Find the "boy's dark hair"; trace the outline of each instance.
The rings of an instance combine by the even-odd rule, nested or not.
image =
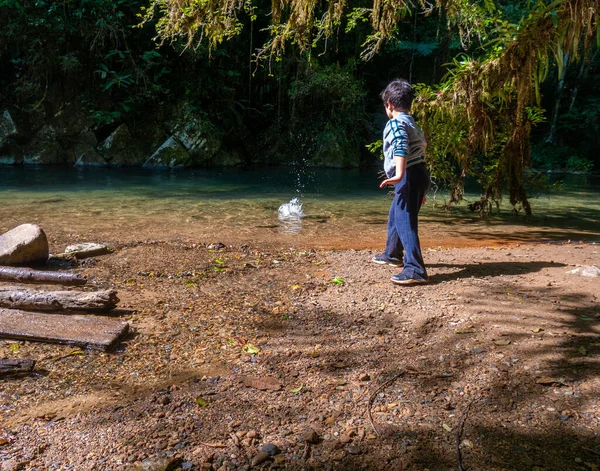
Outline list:
[[[382,91],[380,95],[384,103],[384,104],[391,103],[394,107],[396,109],[400,108],[404,110],[410,110],[415,94],[413,88],[407,80],[398,78],[388,84],[386,88]]]

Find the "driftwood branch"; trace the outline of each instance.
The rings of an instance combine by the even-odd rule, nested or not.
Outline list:
[[[81,286],[87,284],[87,279],[78,274],[48,271],[39,271],[26,268],[0,266],[0,281],[9,281],[23,283],[41,283]]]
[[[28,359],[0,359],[0,377],[12,375],[21,375],[28,374],[32,372],[35,365],[35,361]]]
[[[59,291],[45,291],[21,289],[0,288],[0,307],[6,308],[39,311],[74,311],[83,310],[97,312],[104,312],[115,308],[119,301],[116,291],[112,290],[107,290],[91,292]]]

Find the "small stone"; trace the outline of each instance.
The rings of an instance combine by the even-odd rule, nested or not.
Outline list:
[[[135,467],[135,471],[165,471],[175,469],[180,466],[183,460],[179,457],[156,456],[143,460],[139,466]]]
[[[17,471],[22,468],[20,468],[20,463],[13,459],[12,459],[2,462],[1,470],[4,471]]]
[[[167,405],[171,403],[171,399],[169,395],[163,395],[165,396],[161,396],[158,401],[161,405]]]
[[[350,446],[346,448],[346,450],[349,454],[356,455],[360,454],[361,452],[361,451],[360,447],[356,446]]]
[[[312,430],[309,430],[303,434],[302,438],[304,442],[312,444],[316,444],[319,443],[319,436],[316,431]]]
[[[255,439],[259,437],[259,434],[255,431],[248,431],[246,435],[246,437],[251,439]]]
[[[352,438],[346,433],[345,433],[341,435],[339,439],[341,443],[345,444],[348,443],[352,442]]]
[[[262,447],[261,451],[262,451],[269,454],[270,456],[274,456],[280,453],[281,453],[281,451],[276,445],[271,443],[267,443]]]
[[[69,254],[74,256],[78,259],[81,259],[105,254],[110,253],[110,248],[103,244],[91,242],[82,243],[68,246],[65,250],[65,254]]]
[[[256,466],[261,464],[265,462],[267,460],[271,458],[270,454],[264,451],[260,451],[260,452],[256,454],[253,458],[251,462],[252,466]]]

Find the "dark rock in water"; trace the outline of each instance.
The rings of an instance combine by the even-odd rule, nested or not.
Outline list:
[[[277,455],[277,454],[281,453],[281,451],[276,445],[271,443],[267,443],[262,447],[261,451],[267,453],[271,456]]]
[[[0,236],[0,265],[12,265],[44,262],[48,259],[49,251],[47,238],[44,232],[39,226],[32,224],[23,224],[1,235]]]

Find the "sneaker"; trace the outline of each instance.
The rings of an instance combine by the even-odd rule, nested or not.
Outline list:
[[[412,278],[402,273],[392,276],[390,280],[395,284],[406,285],[419,284],[423,284],[428,282],[428,279],[422,279]]]
[[[382,265],[387,264],[395,267],[399,267],[403,266],[403,262],[395,259],[391,259],[384,255],[385,254],[379,254],[381,255],[376,255],[372,257],[372,261],[375,263]]]

